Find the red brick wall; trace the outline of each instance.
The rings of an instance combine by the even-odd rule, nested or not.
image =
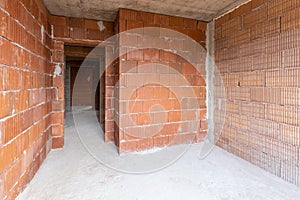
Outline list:
[[[300,61],[299,57],[300,47],[300,0],[253,0],[215,21],[215,60],[224,82],[227,97],[226,106],[226,119],[221,137],[217,144],[228,151],[241,157],[292,183],[300,185],[299,155],[300,139]],[[219,117],[223,110],[218,110],[218,105],[221,101],[220,86],[217,82],[215,86],[216,107],[215,117]],[[221,124],[215,124],[216,128]]]
[[[51,113],[52,107],[51,102],[55,94],[52,85],[52,77],[50,49],[51,48],[50,27],[48,23],[48,12],[40,0],[25,1],[25,0],[4,0],[0,2],[0,20],[1,25],[0,48],[0,103],[1,107],[0,112],[0,199],[15,199],[19,192],[23,190],[26,184],[31,180],[51,148]]]
[[[53,37],[57,40],[63,41],[66,43],[73,43],[94,44],[98,45],[99,44],[106,39],[112,36],[114,32],[113,27],[113,22],[103,22],[105,29],[102,31],[100,31],[96,20],[91,20],[78,18],[74,18],[59,16],[51,16],[50,21],[53,26]]]
[[[56,87],[58,95],[53,104],[57,105],[52,115],[55,120],[53,123],[52,133],[53,139],[53,148],[59,148],[63,147],[64,143],[64,116],[65,108],[64,103],[65,99],[64,94],[64,63],[64,45],[67,44],[85,45],[96,46],[100,44],[105,40],[110,37],[114,34],[113,23],[109,22],[104,22],[105,30],[100,31],[96,20],[91,20],[76,18],[72,18],[60,16],[50,16],[50,23],[52,26],[53,39],[52,48],[52,65],[53,71],[57,65],[61,68],[62,72],[60,75],[53,78],[53,86]]]
[[[120,8],[116,26],[120,35],[119,57],[117,61],[115,89],[114,98],[114,113],[113,117],[115,122],[115,141],[118,146],[120,152],[140,151],[175,144],[180,144],[200,141],[205,137],[207,128],[206,118],[205,59],[200,59],[194,62],[194,66],[177,54],[171,52],[175,50],[183,54],[185,47],[190,47],[186,44],[191,40],[186,40],[175,34],[169,35],[162,30],[156,32],[146,31],[147,27],[165,28],[182,33],[190,37],[200,44],[205,45],[205,37],[206,23],[195,20],[181,18],[142,12]],[[160,48],[154,48],[138,49],[142,44],[147,42],[163,44]],[[124,31],[135,29],[141,27],[143,31],[135,33],[121,33]],[[198,127],[189,129],[193,120],[198,122]],[[154,105],[160,110],[151,110]],[[202,69],[198,72],[196,68]],[[203,51],[204,58],[206,53]],[[184,83],[188,83],[186,87]]]
[[[23,190],[25,186],[33,177],[51,148],[63,148],[64,140],[64,84],[63,80],[64,64],[64,43],[91,45],[97,45],[113,34],[113,23],[103,23],[106,27],[105,31],[100,32],[96,21],[51,16],[43,4],[41,0],[4,0],[0,2],[0,17],[1,23],[0,50],[1,55],[0,62],[0,101],[1,105],[0,116],[0,199],[13,199]],[[54,77],[54,71],[56,67],[61,67],[61,73]]]

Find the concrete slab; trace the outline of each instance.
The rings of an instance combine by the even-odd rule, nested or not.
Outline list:
[[[124,8],[167,15],[176,16],[195,19],[205,21],[211,21],[216,15],[220,15],[250,0],[179,0],[157,0],[121,0],[123,1],[115,0],[89,0],[85,1],[79,0],[43,0],[50,13],[54,15],[58,15],[72,17],[101,20],[106,21],[114,21],[116,17],[119,8]]]
[[[112,169],[98,162],[95,158],[99,158],[98,150],[102,152],[107,157],[105,161],[111,164],[115,162],[124,162],[117,167],[123,169],[134,166],[126,161],[132,162],[132,155],[123,155],[119,156],[113,144],[99,141],[102,138],[96,120],[94,120],[95,113],[88,111],[82,111],[77,113],[75,119],[82,121],[80,127],[75,127],[72,117],[68,112],[66,122],[66,132],[65,139],[66,143],[64,149],[54,150],[48,156],[38,172],[23,193],[19,194],[18,200],[61,200],[70,199],[74,200],[91,199],[120,200],[130,200],[134,199],[143,200],[153,199],[162,200],[170,199],[175,200],[190,199],[188,200],[198,199],[214,200],[227,199],[238,200],[242,199],[249,200],[255,199],[260,200],[270,199],[275,200],[298,200],[300,196],[300,189],[257,167],[217,147],[204,159],[199,159],[199,152],[202,144],[198,144],[190,146],[185,153],[172,164],[164,168],[153,173],[145,173],[137,174],[120,172]],[[94,142],[100,146],[99,149],[91,147],[89,153],[84,145],[90,145]],[[168,160],[168,152],[165,154],[161,154],[161,161]],[[169,155],[175,152],[178,147],[169,147]],[[145,154],[135,154],[141,156],[139,159],[145,159],[142,157],[148,154],[144,152]],[[147,161],[144,165],[156,166]],[[83,134],[77,134],[78,129],[80,131],[84,130]]]

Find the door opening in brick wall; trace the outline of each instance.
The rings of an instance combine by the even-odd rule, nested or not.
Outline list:
[[[96,47],[88,46],[83,46],[65,45],[65,70],[64,74],[65,94],[65,108],[66,112],[74,110],[81,111],[88,110],[92,110],[96,111],[98,120],[103,128],[104,126],[104,78],[101,78],[100,72],[102,67],[104,67],[104,58],[101,53],[94,56],[91,52]]]

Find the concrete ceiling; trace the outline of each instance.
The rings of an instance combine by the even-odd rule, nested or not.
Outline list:
[[[125,8],[142,11],[182,17],[195,19],[205,21],[210,21],[214,18],[219,16],[232,9],[250,0],[43,0],[51,14],[71,17],[75,17],[108,21],[114,21],[116,17],[119,8]]]

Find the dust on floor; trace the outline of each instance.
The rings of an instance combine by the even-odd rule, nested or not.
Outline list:
[[[300,188],[288,183],[269,173],[217,147],[204,159],[199,159],[199,150],[202,144],[196,144],[189,147],[185,153],[172,164],[168,166],[168,162],[175,159],[168,156],[168,152],[157,157],[146,159],[144,167],[142,162],[133,163],[134,158],[129,154],[119,156],[112,143],[104,143],[99,140],[101,133],[97,127],[93,112],[84,110],[75,117],[82,124],[78,127],[74,126],[72,115],[68,113],[66,121],[69,125],[65,131],[65,139],[66,143],[64,149],[53,150],[48,156],[38,172],[23,193],[19,195],[18,200],[64,200],[68,199],[77,200],[101,199],[106,200],[170,200],[194,199],[217,200],[243,200],[264,200],[268,199],[277,200],[300,200]],[[100,147],[98,149],[86,149],[86,144]],[[169,147],[169,151],[178,153],[178,147]],[[151,171],[151,169],[155,169],[153,173],[144,173],[134,174],[133,172]],[[141,159],[148,154],[137,154]],[[159,170],[159,166],[164,166]],[[90,152],[99,152],[95,154]]]

